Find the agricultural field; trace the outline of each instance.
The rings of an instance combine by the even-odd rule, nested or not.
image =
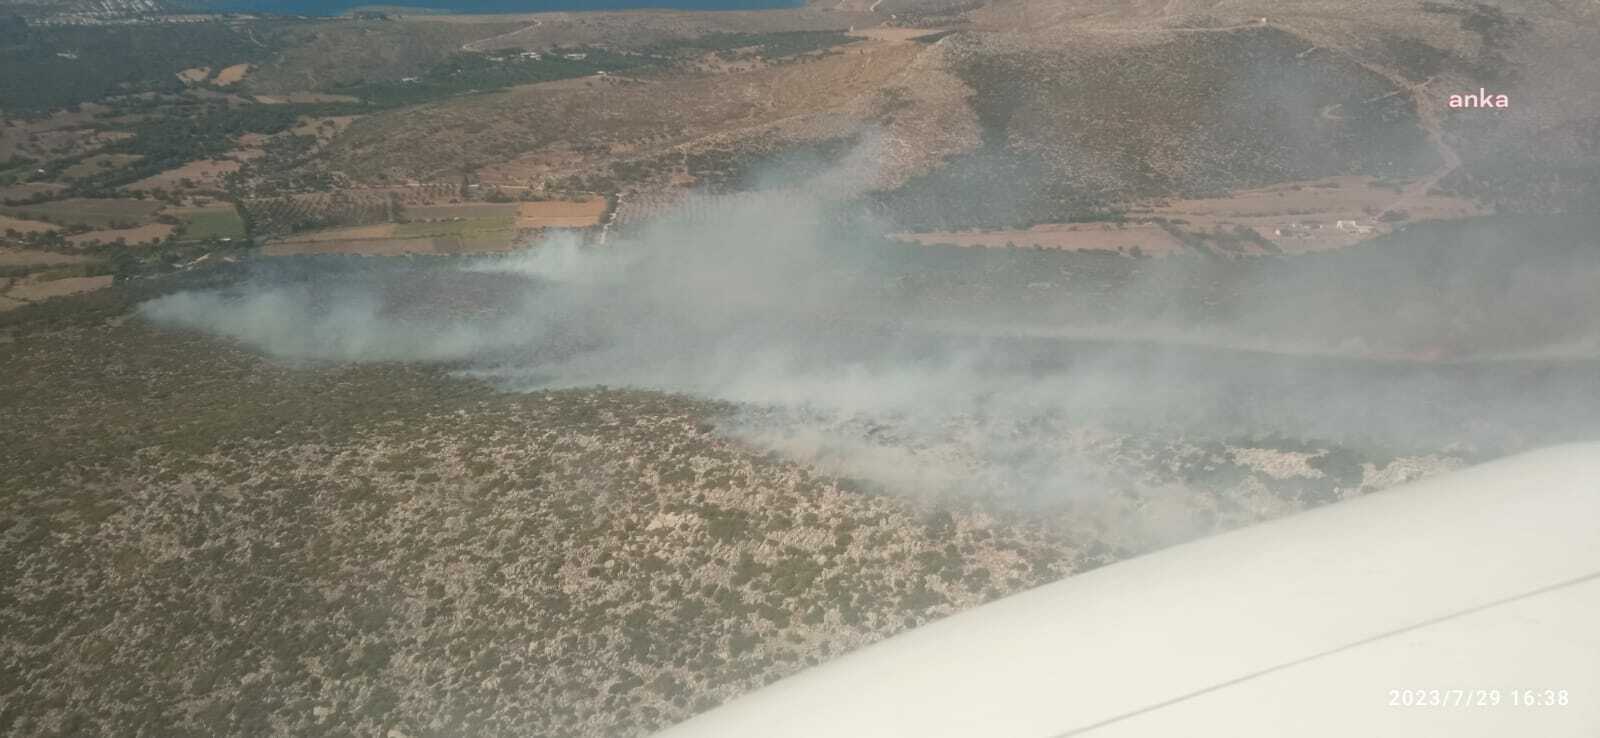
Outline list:
[[[182,224],[182,236],[189,239],[227,238],[231,239],[242,238],[246,236],[244,223],[234,206],[223,206],[168,208],[163,213],[179,219]]]
[[[344,226],[380,224],[392,222],[397,205],[395,197],[390,193],[379,191],[339,191],[331,193],[313,193],[291,194],[274,197],[246,199],[242,204],[257,234],[269,236]]]
[[[470,202],[454,202],[456,203],[407,205],[401,213],[405,221],[426,223],[432,222],[506,218],[514,218],[518,211],[518,205],[513,203]]]
[[[109,244],[124,243],[131,246],[153,246],[170,236],[176,231],[176,226],[164,223],[152,223],[133,227],[93,230],[67,236],[67,243],[80,248],[96,244]]]
[[[14,231],[22,234],[47,232],[59,228],[56,224],[40,221],[23,219],[4,215],[0,215],[0,232],[9,232]]]
[[[315,232],[267,242],[260,251],[263,256],[272,257],[337,254],[370,256],[483,254],[511,251],[522,247],[510,230],[415,235],[394,233],[398,226],[386,226],[339,229],[329,232]]]
[[[548,229],[587,229],[598,225],[606,207],[606,198],[594,196],[566,199],[500,202],[460,201],[454,187],[440,185],[342,191],[330,197],[315,196],[290,200],[266,200],[247,203],[258,223],[289,223],[288,231],[270,241],[263,252],[273,256],[319,253],[343,253],[358,254],[499,252],[519,247],[530,232]],[[330,228],[305,228],[310,224],[347,223]]]
[[[450,237],[467,239],[476,238],[487,238],[503,235],[509,239],[516,221],[513,216],[488,217],[435,222],[413,222],[394,225],[394,236],[402,238],[429,237]]]
[[[408,254],[446,254],[500,252],[516,248],[519,244],[514,204],[467,203],[452,205],[429,205],[406,208],[403,222],[376,223],[299,232],[269,241],[262,252],[269,256],[281,256],[326,253],[379,255]]]
[[[69,226],[86,226],[98,228],[126,227],[147,222],[162,207],[162,203],[153,200],[72,198],[29,205],[0,206],[0,214]]]
[[[522,203],[517,206],[515,224],[518,229],[567,228],[587,228],[599,225],[601,217],[606,212],[607,202],[604,197],[594,197],[585,200],[577,201],[567,201],[555,200]]]
[[[31,303],[90,292],[110,287],[114,278],[109,275],[82,277],[66,276],[36,275],[29,278],[14,279],[0,295],[11,302]]]
[[[374,256],[391,256],[444,253],[433,238],[416,238],[406,239],[378,236],[370,236],[358,238],[316,238],[303,240],[295,239],[269,241],[261,249],[262,256],[275,257],[336,254]]]
[[[0,270],[8,271],[16,268],[45,267],[89,263],[91,259],[82,255],[66,254],[56,252],[10,248],[0,248]]]

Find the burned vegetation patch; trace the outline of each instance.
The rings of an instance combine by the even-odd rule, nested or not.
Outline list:
[[[1383,60],[1412,82],[1421,83],[1441,75],[1454,76],[1485,84],[1507,81],[1515,75],[1515,67],[1502,60],[1487,60],[1467,55],[1457,50],[1442,48],[1413,37],[1396,35],[1384,35],[1369,52],[1375,58]]]
[[[1340,56],[1307,52],[1310,44],[1273,28],[1176,36],[1158,44],[1103,52],[994,52],[975,43],[961,52],[960,74],[977,93],[972,101],[984,130],[981,147],[881,198],[904,224],[920,227],[1014,227],[1078,219],[1134,197],[1201,196],[1280,182],[1336,175],[1411,176],[1431,170],[1438,163],[1419,126],[1413,103],[1383,78]]]

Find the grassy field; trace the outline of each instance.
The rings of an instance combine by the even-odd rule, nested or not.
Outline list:
[[[375,237],[359,239],[331,239],[273,242],[263,247],[262,254],[271,257],[280,257],[325,254],[343,254],[377,256],[397,256],[409,254],[427,254],[440,253],[433,238],[397,238]]]
[[[351,254],[392,256],[406,254],[451,254],[497,252],[512,249],[515,243],[512,215],[432,222],[390,223],[324,229],[296,234],[272,241],[263,248],[262,253],[267,256],[290,256],[314,254]]]
[[[183,237],[190,239],[227,238],[240,238],[246,235],[244,222],[232,206],[173,212],[184,222]]]
[[[503,234],[509,238],[515,223],[514,216],[498,216],[438,222],[417,222],[397,224],[393,236],[400,238],[435,237],[445,237],[480,238]]]

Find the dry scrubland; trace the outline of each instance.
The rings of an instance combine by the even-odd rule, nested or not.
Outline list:
[[[448,367],[276,363],[224,341],[153,329],[127,313],[133,301],[177,285],[141,279],[81,297],[12,310],[0,359],[1,385],[0,576],[17,584],[0,604],[0,686],[8,695],[7,729],[34,736],[150,731],[173,735],[250,735],[271,732],[598,736],[642,735],[751,688],[920,622],[1163,543],[1386,487],[1464,464],[1456,454],[1385,455],[1281,439],[1191,440],[1091,428],[1035,427],[1105,472],[1070,501],[1027,506],[979,495],[955,500],[894,496],[730,439],[729,427],[783,418],[784,411],[612,388],[511,395],[447,375]],[[1229,279],[1255,279],[1297,296],[1299,310],[1274,313],[1284,331],[1309,331],[1296,314],[1338,315],[1396,324],[1395,294],[1350,294],[1342,274],[1393,282],[1396,295],[1420,283],[1471,288],[1476,282],[1438,265],[1472,241],[1447,230],[1405,264],[1385,260],[1402,246],[1381,244],[1254,267],[1195,259],[1152,294],[1229,313]],[[949,250],[898,287],[919,297],[911,313],[937,320],[1033,306],[1083,315],[1155,262],[1110,254]],[[471,311],[474,294],[517,288],[503,279],[393,266],[407,272],[391,292]],[[1479,246],[1464,261],[1530,265],[1530,255]],[[1499,243],[1557,243],[1560,234],[1530,230],[1480,238]],[[892,445],[869,418],[845,420],[861,437]],[[199,270],[181,275],[195,287],[228,282]],[[335,260],[302,263],[304,270],[338,277]],[[1567,235],[1576,250],[1594,228],[1573,222]]]
[[[874,21],[873,16],[857,12],[836,12],[827,4],[792,10],[691,12],[675,11],[548,13],[518,17],[506,16],[518,26],[506,33],[483,35],[466,45],[470,49],[484,51],[510,47],[534,49],[558,46],[603,45],[628,48],[696,38],[715,33],[737,33],[756,34],[773,32],[843,30],[854,25],[866,25]],[[477,24],[482,17],[454,16],[438,20],[460,24]]]
[[[0,431],[0,458],[8,469],[0,511],[0,574],[16,585],[0,608],[8,730],[34,736],[155,730],[169,736],[273,732],[595,736],[640,735],[785,674],[935,617],[1126,555],[1128,543],[1102,541],[1074,510],[1022,517],[972,502],[944,506],[873,494],[723,438],[715,428],[735,408],[669,395],[603,389],[508,396],[419,367],[280,366],[207,338],[151,331],[136,319],[18,336],[0,357],[7,424]],[[1363,471],[1360,460],[1321,451],[1191,445],[1103,436],[1089,444],[1126,468],[1210,491],[1195,498],[1220,528],[1448,468],[1452,458],[1383,460]],[[1123,515],[1148,504],[1130,497]]]
[[[358,179],[389,178],[436,180],[466,164],[486,185],[542,187],[551,180],[580,188],[614,191],[720,184],[721,163],[736,164],[859,134],[863,124],[880,131],[878,186],[891,186],[977,143],[977,125],[966,100],[971,94],[947,68],[940,48],[910,40],[922,32],[882,33],[868,29],[856,34],[860,42],[791,57],[754,60],[704,73],[678,68],[628,76],[591,77],[516,87],[498,95],[439,103],[372,116],[359,122],[333,146],[331,167]],[[402,145],[420,135],[438,143],[435,151],[417,152]],[[687,100],[683,105],[660,106],[659,99]],[[509,45],[519,40],[514,36],[494,41]]]
[[[846,53],[731,75],[733,79],[699,76],[672,76],[640,82],[599,79],[567,80],[517,88],[501,94],[431,105],[359,121],[330,149],[331,166],[349,172],[429,179],[466,167],[474,170],[495,158],[511,160],[503,166],[526,171],[519,184],[538,184],[555,169],[518,156],[545,148],[594,150],[601,153],[626,146],[630,159],[642,159],[647,152],[682,156],[681,146],[725,136],[772,135],[797,130],[839,134],[849,119],[839,115],[869,96],[915,54],[914,46],[895,45],[876,48],[866,53]],[[425,152],[405,143],[425,136],[431,143]],[[663,99],[693,101],[682,105],[661,105]],[[598,115],[570,115],[571,110],[592,111]],[[581,163],[565,172],[588,168]]]
[[[479,23],[455,24],[426,19],[403,23],[377,21],[317,22],[296,29],[294,41],[273,62],[252,70],[241,85],[250,93],[281,97],[326,91],[330,87],[376,79],[394,79],[419,74],[434,62],[472,41],[519,28],[524,24],[494,17],[479,17]]]

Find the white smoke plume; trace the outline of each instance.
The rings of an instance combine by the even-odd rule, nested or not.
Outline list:
[[[739,403],[745,410],[723,421],[722,429],[755,445],[902,493],[1000,495],[1020,500],[1083,500],[1131,488],[1157,502],[1174,492],[1084,456],[1096,429],[1215,439],[1276,436],[1349,444],[1414,448],[1525,443],[1540,432],[1560,437],[1592,432],[1600,395],[1584,388],[1585,368],[1410,364],[1218,349],[1220,345],[1340,351],[1354,340],[1384,340],[1384,320],[1339,311],[1326,291],[1289,281],[1251,287],[1237,301],[1243,312],[1208,322],[1189,319],[1170,301],[1173,284],[1211,266],[1188,259],[1149,263],[1142,276],[1106,294],[1103,313],[1074,320],[1003,293],[956,320],[936,293],[908,297],[899,287],[920,268],[877,238],[889,228],[850,203],[869,176],[870,145],[843,166],[802,182],[775,177],[763,191],[703,198],[603,247],[587,246],[572,234],[556,235],[521,253],[451,263],[444,272],[507,279],[493,312],[465,316],[394,310],[379,277],[300,284],[249,283],[232,290],[171,295],[144,305],[144,316],[163,325],[207,331],[281,358],[344,361],[444,361],[465,363],[465,372],[513,391],[603,385],[683,392]],[[1568,277],[1524,268],[1501,287],[1541,292],[1537,305],[1589,305]],[[1417,317],[1441,330],[1461,329],[1440,318],[1459,292],[1411,296]],[[1587,317],[1540,314],[1521,321],[1576,325],[1579,333],[1594,326]],[[1152,522],[1160,538],[1188,535],[1186,524]],[[1491,313],[1483,323],[1503,335],[1521,324]],[[983,293],[985,273],[966,275]],[[1327,270],[1335,285],[1349,274]],[[1297,332],[1296,320],[1317,326]]]

